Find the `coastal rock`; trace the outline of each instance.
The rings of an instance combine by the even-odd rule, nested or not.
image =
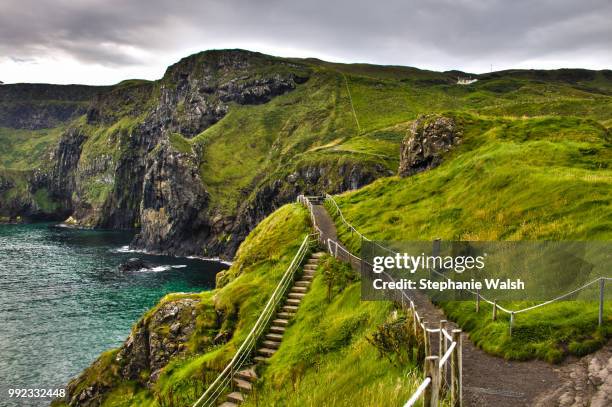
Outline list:
[[[71,381],[67,387],[67,395],[65,399],[70,406],[100,406],[108,392],[113,386],[112,381],[133,381],[149,387],[158,379],[161,372],[171,358],[178,355],[185,350],[185,345],[194,333],[197,308],[201,301],[197,298],[181,298],[168,300],[162,303],[137,323],[124,343],[114,355],[113,359],[109,361],[104,355],[95,362],[77,378]],[[98,371],[104,371],[103,375],[99,375]]]
[[[455,145],[461,142],[461,133],[454,119],[436,115],[425,115],[418,118],[413,124],[408,134],[402,143],[400,154],[399,175],[404,177],[436,167],[441,164],[443,155],[447,152]]]
[[[130,258],[125,262],[118,266],[120,271],[126,272],[137,271],[145,269],[151,269],[157,265],[150,263],[138,258]]]
[[[193,317],[197,305],[199,301],[195,299],[186,298],[164,303],[148,318],[141,320],[132,331],[128,338],[117,354],[116,359],[121,367],[121,376],[127,380],[143,381],[143,372],[151,372],[151,377],[146,380],[147,385],[156,380],[160,371],[168,362],[170,358],[178,354],[180,346],[188,340],[194,329],[195,321]]]

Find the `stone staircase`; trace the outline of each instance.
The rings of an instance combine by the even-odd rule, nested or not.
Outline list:
[[[253,358],[256,363],[238,372],[233,380],[234,391],[225,396],[225,400],[220,405],[220,407],[234,407],[242,403],[248,395],[252,392],[254,384],[258,377],[256,371],[256,364],[265,363],[275,353],[280,346],[286,328],[289,324],[290,319],[294,316],[313,279],[319,260],[325,253],[319,252],[312,255],[303,267],[303,272],[300,278],[294,282],[293,286],[290,290],[283,306],[277,313],[262,343],[262,347],[257,350],[257,355]]]

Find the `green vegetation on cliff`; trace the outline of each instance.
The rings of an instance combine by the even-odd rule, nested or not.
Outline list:
[[[169,337],[172,325],[178,322],[182,326],[189,326],[193,321],[193,331],[188,335],[181,351],[172,357],[169,364],[159,372],[159,378],[148,388],[144,385],[149,381],[151,372],[144,362],[136,378],[126,379],[121,371],[140,357],[154,360],[164,348],[154,349],[152,345],[141,353],[132,353],[130,357],[117,362],[118,349],[104,354],[69,385],[72,395],[77,396],[89,388],[102,389],[99,394],[104,406],[139,406],[146,404],[162,406],[177,405],[188,405],[197,399],[207,383],[213,380],[232,357],[254,324],[261,310],[294,256],[303,238],[310,230],[307,211],[296,204],[283,207],[259,224],[242,245],[232,266],[218,277],[218,286],[215,290],[198,294],[171,294],[162,299],[158,305],[147,312],[132,330],[132,337],[137,337],[139,332],[156,333],[164,345]],[[195,317],[188,313],[179,313],[179,317],[159,320],[158,314],[167,306],[189,299],[196,300]]]

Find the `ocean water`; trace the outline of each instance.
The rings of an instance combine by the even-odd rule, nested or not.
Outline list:
[[[51,399],[17,399],[9,397],[9,388],[30,389],[50,389],[61,388],[73,377],[92,362],[101,352],[120,345],[128,335],[131,326],[148,309],[167,293],[200,291],[213,288],[216,272],[228,267],[218,262],[125,252],[121,248],[128,244],[132,236],[122,232],[75,230],[55,227],[49,224],[31,224],[27,225],[0,225],[0,406],[29,406],[48,405]],[[130,272],[119,272],[118,265],[133,256],[158,265],[155,269]]]

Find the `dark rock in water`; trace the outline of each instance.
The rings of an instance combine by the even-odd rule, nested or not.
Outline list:
[[[409,133],[403,141],[400,154],[399,175],[403,177],[411,175],[429,169],[437,167],[441,164],[443,154],[447,152],[455,145],[461,142],[461,132],[452,118],[435,115],[425,115],[418,118],[413,124]]]
[[[144,269],[150,269],[156,266],[155,265],[138,258],[131,258],[119,266],[119,270],[125,272],[134,271],[138,271]]]

